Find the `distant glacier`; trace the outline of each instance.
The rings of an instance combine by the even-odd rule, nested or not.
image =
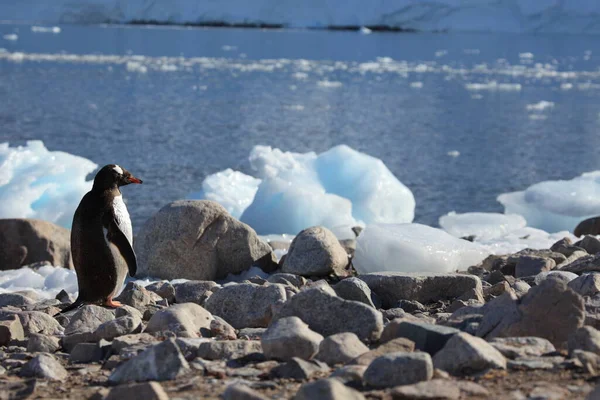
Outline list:
[[[49,23],[55,24],[66,23],[90,24],[107,23],[140,23],[251,26],[298,28],[356,29],[363,27],[428,32],[460,31],[465,32],[594,33],[600,33],[600,0],[436,0],[432,1],[412,0],[173,0],[24,0],[0,0],[0,20]]]

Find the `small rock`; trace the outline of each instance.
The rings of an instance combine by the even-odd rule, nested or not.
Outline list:
[[[267,278],[267,282],[276,283],[293,286],[299,289],[303,287],[308,281],[303,277],[295,274],[287,273],[275,273]]]
[[[42,353],[53,353],[60,349],[60,343],[59,338],[52,336],[40,334],[30,334],[27,345],[27,351],[31,353],[41,352]]]
[[[70,353],[77,344],[82,343],[89,343],[97,341],[93,333],[94,332],[87,332],[85,333],[68,335],[61,338],[61,346],[66,352]]]
[[[123,316],[106,322],[100,325],[94,332],[95,337],[99,339],[111,340],[117,337],[129,334],[142,332],[142,320],[136,316]]]
[[[159,341],[153,336],[147,333],[142,333],[140,334],[133,334],[121,336],[113,339],[112,344],[112,349],[113,353],[119,353],[123,349],[130,346],[142,344],[143,345],[150,345],[154,344]]]
[[[322,400],[363,400],[366,398],[359,392],[346,386],[337,379],[323,379],[302,385],[292,400],[313,400],[317,399]]]
[[[364,379],[367,384],[376,388],[385,388],[403,385],[407,385],[431,379],[433,375],[433,366],[431,358],[429,354],[422,352],[411,353],[397,352],[382,356],[374,360],[368,367],[364,375]]]
[[[348,263],[348,255],[334,234],[326,228],[320,226],[316,226],[301,231],[294,239],[291,244],[282,267],[282,272],[305,276],[326,276],[334,272],[340,275],[344,274],[344,270]]]
[[[125,287],[121,293],[115,300],[119,301],[123,304],[128,305],[138,310],[143,311],[147,305],[155,304],[156,297],[157,295],[149,291],[142,286],[133,282],[129,282]]]
[[[441,379],[433,379],[435,380],[421,382],[410,385],[395,387],[390,393],[394,400],[412,400],[416,399],[423,400],[456,400],[460,398],[461,394],[459,387],[455,382]]]
[[[300,318],[294,317],[289,317],[280,319],[274,322],[261,337],[261,342],[264,353],[267,358],[275,359],[286,360],[296,357],[307,360],[312,358],[316,354],[319,349],[319,345],[323,340],[323,336],[312,331]]]
[[[23,366],[19,373],[20,376],[25,377],[32,377],[57,381],[63,381],[68,377],[68,373],[58,360],[49,354],[42,353],[33,358]]]
[[[72,296],[63,289],[57,294],[55,298],[62,303],[73,303],[75,300]]]
[[[143,318],[143,313],[138,310],[130,306],[126,305],[122,305],[121,307],[115,309],[115,316],[116,318],[125,317],[131,317],[139,319],[141,321]]]
[[[263,286],[248,283],[246,284],[240,284],[224,287],[212,295],[206,302],[206,309],[213,314],[222,318],[237,329],[252,327],[267,327],[273,316],[273,307],[286,301],[286,293],[282,285],[274,284]]]
[[[267,398],[261,394],[255,391],[249,387],[241,383],[234,383],[226,387],[225,391],[222,396],[224,400],[267,400]]]
[[[582,248],[591,255],[597,254],[600,250],[600,240],[594,236],[590,235],[587,235],[573,245]]]
[[[521,357],[514,360],[508,360],[507,365],[508,369],[515,370],[552,370],[558,368],[564,361],[564,357]]]
[[[121,385],[112,388],[104,400],[120,400],[124,399],[131,400],[169,400],[169,397],[162,387],[158,382],[145,382],[145,383]]]
[[[177,303],[187,303],[189,302],[204,305],[207,299],[212,295],[216,288],[220,287],[216,282],[210,281],[188,281],[186,282],[175,285],[175,299]]]
[[[206,360],[233,359],[241,358],[254,353],[262,353],[261,343],[258,341],[234,340],[226,341],[228,340],[209,341],[200,344],[196,353],[196,356]]]
[[[103,349],[98,343],[78,343],[73,349],[70,354],[69,361],[72,363],[91,363],[100,361],[104,358]]]
[[[582,350],[594,353],[600,356],[600,332],[594,328],[589,326],[583,326],[570,335],[568,339],[568,345],[569,353],[572,354],[576,350]]]
[[[11,341],[16,340],[24,340],[24,330],[20,320],[17,315],[11,315],[6,317],[2,320],[0,320],[0,346],[7,346]]]
[[[237,331],[239,332],[238,337],[241,338],[246,338],[249,340],[259,340],[266,331],[266,328],[244,328]]]
[[[561,268],[562,271],[566,271],[571,272],[578,274],[582,274],[588,272],[600,272],[600,254],[595,254],[593,255],[588,255],[578,258],[572,262],[568,264],[563,265]]]
[[[489,343],[507,358],[514,359],[521,357],[530,357],[541,356],[545,354],[556,352],[555,346],[549,341],[547,339],[535,337],[510,337],[506,338],[492,338]]]
[[[94,305],[85,305],[75,312],[71,318],[69,323],[65,330],[65,335],[68,335],[93,332],[102,324],[115,318],[115,314],[113,310]]]
[[[460,331],[454,328],[443,326],[409,321],[395,320],[386,325],[381,337],[381,342],[386,342],[392,339],[401,337],[406,338],[414,342],[415,349],[426,352],[432,355],[436,354],[439,350],[443,348],[449,339]]]
[[[326,364],[316,360],[308,361],[295,357],[284,363],[276,367],[271,370],[271,375],[280,378],[286,378],[298,380],[306,380],[311,378],[316,372],[328,372],[329,368]]]
[[[0,293],[0,308],[9,307],[9,306],[20,307],[35,304],[35,300],[23,294],[14,292],[16,293]]]
[[[229,324],[221,318],[215,315],[210,324],[210,331],[212,336],[222,340],[226,339],[233,340],[237,339],[237,335],[235,329]]]
[[[398,307],[409,313],[419,312],[423,312],[427,311],[427,310],[424,305],[419,302],[415,300],[400,300],[398,304]]]
[[[349,362],[363,354],[369,352],[369,348],[364,344],[360,340],[354,333],[348,333],[341,333],[329,336],[320,343],[318,352],[315,358],[328,364],[328,365],[343,364]]]
[[[593,296],[600,292],[600,273],[586,273],[574,279],[568,283],[568,287],[573,290],[577,293],[582,296]]]
[[[542,272],[546,272],[552,270],[556,265],[555,261],[549,258],[534,256],[520,256],[516,264],[515,269],[515,277],[518,278],[530,276],[534,276]]]
[[[540,285],[543,280],[551,278],[552,279],[556,279],[561,280],[568,284],[571,281],[577,278],[579,276],[571,272],[556,270],[546,272],[542,272],[535,276],[534,281],[535,285]]]
[[[148,289],[147,290],[152,292],[158,295],[164,299],[168,301],[169,304],[173,304],[175,301],[175,289],[172,284],[166,281],[159,281],[150,284],[144,288]]]
[[[462,332],[453,336],[440,351],[435,354],[433,361],[435,367],[441,369],[454,375],[469,374],[484,371],[488,369],[506,369],[507,363],[503,355],[497,350],[483,339]]]
[[[401,352],[410,352],[414,351],[415,346],[414,342],[405,338],[396,338],[382,344],[375,349],[369,351],[359,356],[350,362],[352,364],[367,366],[374,360],[379,357],[390,353]]]
[[[147,326],[144,332],[151,333],[156,333],[168,331],[174,332],[177,336],[184,337],[199,337],[201,329],[209,330],[212,319],[212,315],[202,307],[193,303],[183,303],[175,305],[163,310],[156,312],[149,321]]]
[[[161,343],[150,347],[146,350],[117,367],[109,377],[109,382],[114,383],[121,383],[131,381],[149,381],[154,380],[158,381],[171,380],[185,373],[189,370],[189,366],[178,347],[173,339],[168,339]]]
[[[340,297],[346,300],[358,301],[375,308],[380,306],[379,301],[365,282],[358,278],[354,277],[350,277],[342,280],[333,286],[335,293]]]
[[[357,384],[361,385],[364,377],[364,373],[367,369],[367,365],[345,365],[335,370],[330,376],[331,378],[335,378],[339,380],[345,384]]]

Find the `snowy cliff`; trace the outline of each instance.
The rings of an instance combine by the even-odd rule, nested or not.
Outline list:
[[[486,31],[521,32],[600,33],[600,1],[594,0],[400,0],[170,0],[0,0],[0,20],[54,23],[126,23],[141,21],[176,24],[210,24],[219,23],[235,25],[267,25],[316,28],[359,26],[383,27],[422,31]]]

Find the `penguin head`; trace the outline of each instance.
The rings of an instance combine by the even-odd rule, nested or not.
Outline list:
[[[104,190],[127,185],[132,183],[141,184],[143,181],[133,176],[130,172],[116,164],[110,164],[105,166],[96,174],[93,186],[95,189]]]

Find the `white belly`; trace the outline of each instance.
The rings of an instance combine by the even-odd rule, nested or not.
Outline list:
[[[113,200],[112,205],[114,210],[116,222],[120,229],[126,236],[131,246],[133,247],[133,241],[132,226],[129,214],[126,206],[123,200],[122,196],[116,196]]]

